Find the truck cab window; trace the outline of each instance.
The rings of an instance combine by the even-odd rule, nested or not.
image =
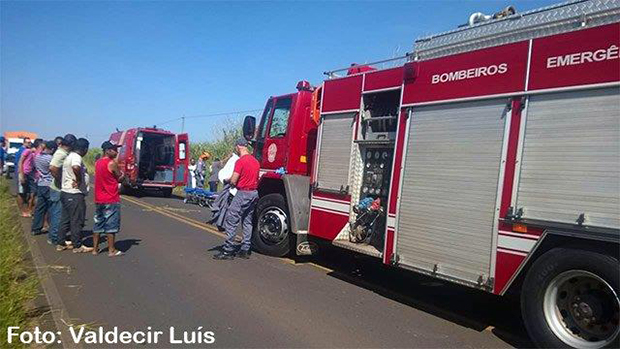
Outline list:
[[[267,105],[261,118],[260,123],[258,135],[258,140],[264,140],[266,133],[268,122],[269,117],[273,108],[273,100],[270,100]]]
[[[283,99],[278,99],[276,103],[274,112],[272,118],[269,134],[269,137],[272,138],[284,137],[286,135],[292,100],[291,98],[287,98]]]

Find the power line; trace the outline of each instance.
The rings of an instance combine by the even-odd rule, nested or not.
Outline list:
[[[182,119],[182,117],[180,117],[172,119],[157,123],[154,124],[156,125],[162,125],[172,122],[177,121]]]
[[[193,118],[202,118],[207,117],[222,116],[234,114],[251,113],[255,112],[262,111],[262,109],[254,109],[250,110],[245,110],[237,111],[225,112],[209,114],[203,114],[195,115],[185,116],[186,119]]]
[[[210,117],[223,116],[235,114],[249,113],[253,113],[262,111],[262,109],[253,109],[249,110],[244,110],[224,112],[215,113],[207,114],[201,114],[185,116],[175,118],[156,123],[154,125],[162,125],[177,121],[184,121],[185,119],[204,118]]]

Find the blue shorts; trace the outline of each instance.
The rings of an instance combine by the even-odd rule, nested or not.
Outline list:
[[[120,203],[116,203],[114,204],[95,204],[96,208],[94,218],[94,222],[93,233],[98,233],[115,234],[119,232],[120,228]]]

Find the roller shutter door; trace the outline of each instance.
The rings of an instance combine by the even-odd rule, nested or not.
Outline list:
[[[335,190],[337,191],[347,187],[349,175],[349,167],[351,155],[351,148],[353,129],[352,130],[355,113],[346,113],[323,116],[319,155],[317,180],[319,189]]]
[[[603,89],[532,96],[529,101],[517,201],[517,207],[523,207],[525,218],[568,223],[576,223],[580,214],[585,213],[585,225],[616,228],[620,227],[620,99],[618,88]]]
[[[416,108],[413,110],[408,139],[400,207],[398,217],[397,245],[396,250],[401,264],[424,270],[434,271],[439,274],[471,283],[483,281],[489,276],[497,192],[503,140],[507,99]]]

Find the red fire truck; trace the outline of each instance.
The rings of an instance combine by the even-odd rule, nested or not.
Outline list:
[[[504,12],[492,17],[477,14],[467,26],[417,40],[405,63],[385,70],[360,65],[347,69],[344,77],[331,76],[317,89],[300,81],[297,93],[269,98],[255,135],[255,153],[262,167],[253,244],[261,253],[280,256],[294,249],[299,254],[314,254],[313,237],[380,259],[383,263],[501,295],[520,294],[524,322],[533,341],[540,347],[619,347],[620,275],[619,263],[620,235],[620,3],[612,0],[573,1],[524,13]],[[255,121],[249,116],[244,124],[244,134],[251,136]]]
[[[110,141],[120,145],[118,158],[118,162],[121,170],[125,175],[127,180],[122,185],[122,191],[127,192],[132,190],[153,189],[158,189],[168,198],[175,186],[183,185],[187,182],[189,158],[189,142],[187,134],[175,134],[169,131],[153,127],[147,128],[134,128],[123,131],[118,131],[110,135]]]

